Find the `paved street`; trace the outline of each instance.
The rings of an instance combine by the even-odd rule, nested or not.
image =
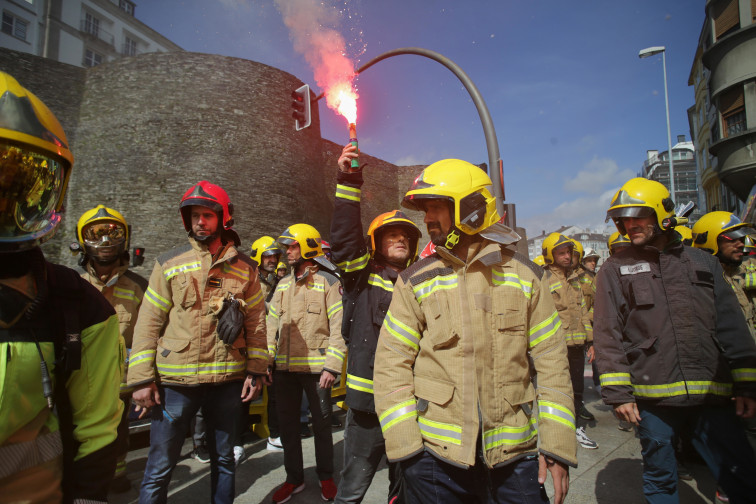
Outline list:
[[[578,448],[579,468],[571,470],[571,484],[567,502],[575,504],[635,504],[644,502],[641,489],[641,468],[640,445],[633,432],[620,432],[609,407],[603,405],[590,380],[590,366],[586,370],[586,400],[588,408],[596,415],[596,421],[590,423],[586,431],[600,446],[596,451]],[[283,454],[266,452],[264,440],[254,439],[245,445],[249,458],[237,470],[237,503],[268,503],[277,487],[284,481]],[[185,456],[174,471],[169,496],[170,501],[190,504],[208,502],[210,484],[209,465],[203,465],[188,457],[193,445],[188,437],[182,452]],[[715,483],[704,466],[693,465],[690,469],[694,476],[694,481],[680,481],[680,501],[684,504],[701,504],[714,502]],[[307,504],[321,502],[314,464],[314,447],[312,438],[303,439],[306,486],[305,490],[291,499],[291,504]],[[115,504],[136,503],[148,449],[144,448],[130,452],[126,470],[134,488],[129,492],[120,495],[110,494],[110,501]],[[366,504],[384,504],[388,483],[387,470],[384,465],[377,474],[364,502]],[[338,474],[342,466],[343,429],[334,430],[335,466]],[[344,422],[344,412],[339,410],[339,418]],[[547,488],[550,497],[553,493],[549,484]]]

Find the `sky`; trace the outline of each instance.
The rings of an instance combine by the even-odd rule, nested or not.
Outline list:
[[[627,180],[638,174],[648,150],[668,150],[662,54],[639,60],[638,51],[651,46],[665,46],[672,141],[680,134],[691,140],[686,110],[694,104],[693,87],[687,84],[705,15],[703,0],[572,1],[559,0],[319,0],[332,18],[322,26],[336,31],[345,41],[344,53],[356,69],[382,53],[404,47],[419,47],[436,51],[457,63],[477,86],[491,114],[503,163],[506,202],[516,204],[517,223],[532,236],[566,225],[602,228],[611,195]],[[361,151],[399,165],[427,164],[455,157],[477,164],[489,161],[483,129],[472,99],[455,75],[439,63],[420,56],[402,55],[383,60],[357,76],[354,83],[359,94],[357,132]],[[274,0],[137,0],[135,17],[188,51],[232,56],[264,63],[291,73],[320,93],[314,74],[304,55],[298,52]],[[320,101],[321,136],[342,145],[349,140],[346,120]],[[287,3],[307,0],[278,0]]]

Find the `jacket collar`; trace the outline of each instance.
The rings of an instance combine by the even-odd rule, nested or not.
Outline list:
[[[89,281],[99,288],[109,287],[115,285],[120,277],[128,270],[129,266],[128,264],[122,264],[113,270],[110,276],[104,281],[99,277],[90,260],[86,264],[85,269],[90,278]]]

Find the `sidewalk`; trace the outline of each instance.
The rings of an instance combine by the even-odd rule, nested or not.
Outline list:
[[[597,418],[587,425],[586,431],[600,446],[595,450],[588,450],[578,447],[579,468],[570,470],[571,481],[566,503],[579,504],[635,504],[645,502],[642,493],[640,443],[633,432],[624,432],[617,429],[617,422],[608,406],[603,404],[593,386],[590,376],[590,366],[586,366],[586,406]],[[236,477],[237,503],[269,503],[275,490],[285,481],[282,452],[272,453],[266,451],[265,440],[255,440],[245,445],[249,458],[238,467]],[[210,489],[209,465],[201,464],[187,456],[193,448],[190,437],[181,452],[185,455],[174,471],[169,491],[169,500],[188,504],[209,502]],[[705,466],[694,465],[690,467],[694,480],[680,482],[680,502],[686,504],[704,504],[714,502],[716,485]],[[291,504],[306,504],[322,502],[314,465],[314,441],[311,437],[302,440],[305,465],[305,490],[291,498]],[[138,502],[138,491],[146,461],[148,448],[131,451],[127,460],[127,475],[133,486],[132,490],[124,494],[110,496],[110,503],[121,504]],[[364,504],[385,504],[388,485],[387,469],[384,465],[376,475],[365,499]],[[343,464],[343,428],[333,431],[336,480]],[[344,411],[335,410],[343,425]],[[547,490],[550,497],[554,494],[549,480]]]

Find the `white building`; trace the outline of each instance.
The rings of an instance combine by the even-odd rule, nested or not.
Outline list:
[[[0,9],[2,13],[2,27],[0,31],[0,47],[33,54],[80,67],[90,67],[116,59],[151,52],[181,51],[181,48],[134,17],[135,3],[129,0],[0,0]]]

